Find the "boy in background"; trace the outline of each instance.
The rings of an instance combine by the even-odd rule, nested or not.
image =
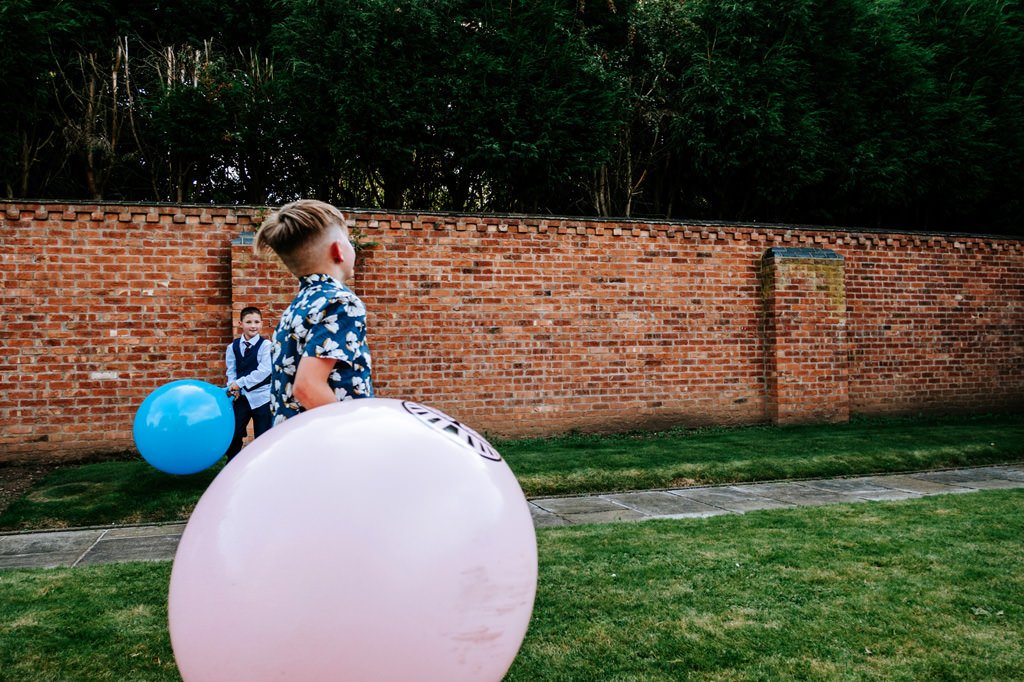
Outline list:
[[[255,438],[270,429],[272,422],[270,403],[271,363],[271,344],[259,334],[262,324],[262,317],[258,308],[250,306],[244,308],[240,314],[241,336],[228,345],[225,358],[228,394],[232,396],[235,421],[234,437],[226,453],[229,461],[240,451],[250,421],[252,421]]]
[[[283,314],[273,337],[271,407],[275,425],[303,411],[338,401],[373,397],[370,353],[366,340],[365,308],[362,302],[345,284],[354,275],[355,251],[350,241],[346,217],[334,206],[316,200],[300,200],[283,206],[266,218],[256,235],[255,250],[273,249],[293,275],[299,278],[299,292]]]

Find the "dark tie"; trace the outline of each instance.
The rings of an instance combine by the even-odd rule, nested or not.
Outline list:
[[[243,342],[244,348],[242,353],[243,357],[246,356],[251,346],[250,342],[244,341]]]

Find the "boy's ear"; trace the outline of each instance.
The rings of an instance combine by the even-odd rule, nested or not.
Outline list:
[[[345,260],[341,242],[336,240],[336,241],[331,242],[329,252],[332,260],[337,263],[341,263]]]

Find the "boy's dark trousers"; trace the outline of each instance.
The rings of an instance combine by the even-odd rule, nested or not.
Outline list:
[[[251,408],[246,396],[243,394],[233,401],[233,407],[235,419],[234,437],[226,453],[229,461],[241,450],[243,441],[246,434],[248,424],[251,418],[253,424],[254,436],[258,437],[272,427],[272,419],[269,402],[255,409]]]

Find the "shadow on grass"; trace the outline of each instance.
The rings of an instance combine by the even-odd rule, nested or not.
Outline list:
[[[195,475],[175,476],[158,471],[142,459],[131,461],[109,461],[55,470],[23,496],[11,503],[0,517],[0,530],[15,530],[33,528],[60,528],[115,524],[151,523],[186,519],[199,498],[222,468],[221,463]]]

